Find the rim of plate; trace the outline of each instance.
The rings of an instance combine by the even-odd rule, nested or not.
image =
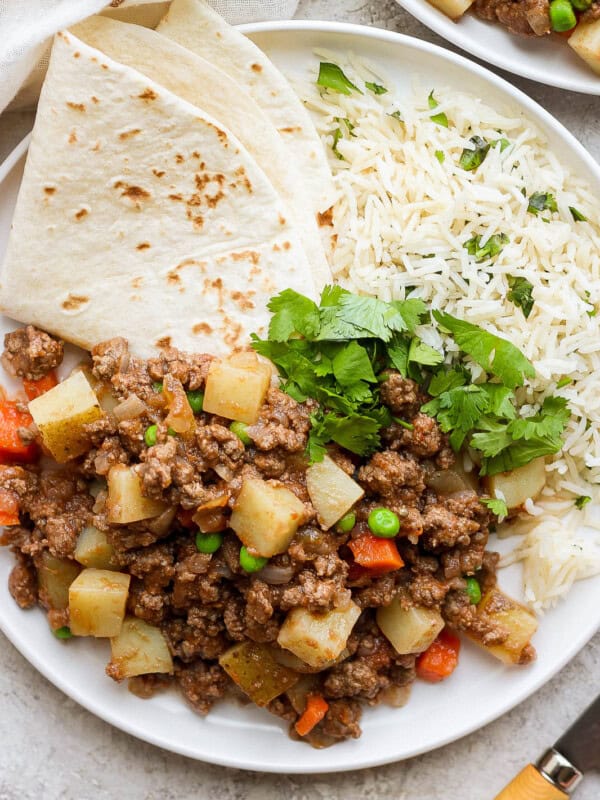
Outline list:
[[[459,24],[448,17],[425,0],[396,0],[396,2],[416,19],[449,42],[486,62],[511,73],[544,85],[591,95],[600,95],[600,78],[588,67],[590,77],[573,75],[569,72],[564,73],[558,72],[550,74],[544,71],[543,65],[538,66],[530,61],[516,62],[505,56],[502,48],[488,48],[483,44],[479,44],[476,37],[462,29]],[[491,23],[499,36],[504,35],[513,39],[514,35],[505,30],[502,26]],[[483,20],[476,20],[483,26],[489,27]],[[551,60],[551,51],[547,57]],[[582,61],[582,66],[586,63]]]
[[[501,701],[475,721],[437,740],[434,746],[426,745],[405,750],[402,755],[390,754],[379,756],[372,752],[358,753],[354,750],[340,762],[325,766],[321,763],[301,765],[291,759],[274,761],[258,765],[240,753],[237,757],[211,753],[207,748],[203,753],[182,742],[174,743],[151,731],[146,730],[134,720],[124,719],[116,712],[80,691],[47,666],[34,644],[0,616],[0,628],[11,643],[31,665],[51,683],[81,706],[99,718],[130,735],[161,748],[197,760],[222,766],[253,771],[290,774],[320,774],[349,771],[378,766],[408,759],[435,750],[474,732],[494,721],[531,696],[556,675],[600,629],[600,612],[596,625],[582,631],[570,644],[569,650],[553,663],[552,667],[522,687],[508,700]],[[425,52],[471,71],[509,95],[567,140],[600,181],[600,166],[571,133],[557,120],[523,92],[489,70],[439,46],[404,34],[348,23],[293,20],[245,24],[237,27],[245,34],[307,32],[341,34],[351,37],[366,38],[399,44]],[[0,165],[0,186],[26,152],[31,138],[30,132]]]

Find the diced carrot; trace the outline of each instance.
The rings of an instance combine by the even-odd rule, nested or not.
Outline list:
[[[37,380],[31,380],[23,379],[24,392],[29,400],[33,400],[53,388],[58,384],[58,379],[55,372],[51,370],[48,374]]]
[[[37,459],[39,452],[37,445],[33,443],[27,445],[23,443],[18,433],[18,428],[29,427],[33,421],[31,415],[25,411],[20,411],[14,401],[2,401],[0,405],[0,462],[5,463],[21,462],[30,463]]]
[[[17,496],[11,491],[4,489],[0,489],[0,526],[10,526],[19,524],[19,509]]]
[[[381,575],[401,568],[404,564],[393,539],[379,538],[370,534],[365,534],[347,543],[353,554],[356,564],[369,570],[370,574]]]
[[[434,683],[441,681],[451,675],[458,663],[460,647],[460,639],[447,628],[444,628],[428,649],[417,658],[416,667],[417,676],[423,680]]]
[[[325,699],[319,694],[310,694],[307,699],[306,707],[303,713],[295,723],[296,732],[301,736],[307,735],[325,716],[328,710],[329,705]]]

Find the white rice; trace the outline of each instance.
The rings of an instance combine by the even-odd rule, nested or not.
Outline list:
[[[438,87],[416,87],[408,100],[395,95],[393,82],[374,66],[353,56],[319,52],[319,58],[339,64],[351,81],[362,88],[366,80],[382,84],[390,91],[378,96],[369,91],[347,95],[321,90],[312,82],[299,88],[329,152],[338,197],[334,210],[333,272],[336,280],[350,290],[390,299],[403,299],[408,291],[433,305],[509,339],[534,363],[537,375],[516,393],[524,414],[534,413],[546,395],[565,396],[572,412],[562,453],[547,459],[548,483],[541,498],[528,502],[523,519],[524,538],[512,558],[524,561],[525,596],[537,610],[554,604],[577,579],[600,572],[600,523],[594,522],[588,506],[583,512],[574,507],[574,498],[584,494],[600,500],[600,219],[598,200],[585,182],[565,168],[535,126],[525,119],[491,107],[472,95]],[[492,146],[483,164],[470,173],[459,166],[460,155],[474,134],[493,142],[504,136],[512,144],[504,150]],[[476,235],[483,241],[502,232],[511,240],[494,260],[477,264],[462,245]],[[533,283],[534,306],[529,318],[506,297],[509,290],[507,276],[519,276]],[[535,192],[551,192],[557,200],[558,210],[549,223],[527,211],[529,197]],[[356,126],[338,142],[339,160],[332,151],[332,135],[343,118]],[[444,112],[451,123],[447,129],[430,120],[431,115]],[[573,222],[570,205],[582,213],[589,222]],[[426,101],[432,88],[439,105],[433,112]],[[426,340],[434,347],[443,343],[436,333]],[[569,386],[556,389],[561,378],[571,378]],[[435,155],[437,150],[446,156],[441,164]],[[580,528],[585,520],[592,525],[583,533]],[[398,109],[402,122],[389,115]]]

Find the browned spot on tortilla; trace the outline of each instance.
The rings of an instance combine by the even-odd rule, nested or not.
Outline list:
[[[197,159],[200,159],[201,157],[200,153],[198,151],[194,151],[191,156]]]
[[[76,212],[74,216],[78,220],[83,219],[89,213],[87,209],[83,208],[80,209],[80,210]]]
[[[183,201],[183,196],[180,194],[170,194],[169,193],[168,198],[175,201]]]
[[[172,285],[181,284],[181,278],[177,271],[178,267],[174,268],[176,269],[170,270],[167,274],[167,282]]]
[[[260,273],[260,272],[259,268],[255,265],[250,269],[249,273],[249,277],[252,278],[257,277]]]
[[[236,262],[241,261],[250,261],[252,264],[257,265],[260,259],[260,254],[256,251],[247,250],[242,252],[232,253],[231,256],[232,260]]]
[[[143,281],[143,276],[139,276],[132,279],[131,284],[132,288],[136,289],[141,288]]]
[[[86,108],[85,104],[81,103],[75,103],[67,100],[66,105],[73,110],[81,112],[85,112]]]
[[[279,215],[279,222],[282,226],[286,224],[286,220],[280,213]]]
[[[160,178],[164,176],[165,175],[165,171],[162,170],[152,169],[153,174],[158,178]]]
[[[213,174],[197,172],[194,177],[196,187],[198,192],[193,194],[187,201],[187,205],[193,207],[205,204],[210,208],[215,208],[221,200],[225,198],[225,194],[223,191],[223,186],[226,180],[224,175],[220,173]],[[217,191],[211,194],[207,191],[208,187],[213,183],[217,185]]]
[[[262,72],[262,68],[263,69],[261,65],[257,63],[253,63],[251,66],[251,69],[255,72]]]
[[[338,234],[336,233],[337,234],[332,234],[331,238],[332,246],[336,246],[337,244],[338,238]]]
[[[203,121],[210,127],[214,129],[220,142],[226,147],[228,147],[228,137],[226,132],[217,126],[204,120]]]
[[[70,311],[77,310],[80,306],[89,302],[89,298],[85,296],[79,295],[69,294],[66,300],[63,301],[61,305],[66,310]]]
[[[199,228],[202,228],[204,224],[204,218],[200,215],[194,215],[189,208],[186,213],[187,218],[192,221],[195,226]]]
[[[281,128],[278,129],[280,133],[292,133],[297,132],[302,130],[303,129],[299,126],[289,126]]]
[[[123,4],[123,0],[112,0],[110,4],[110,7],[116,8]]]
[[[98,98],[95,96],[91,96],[91,100],[94,104],[98,104],[100,102]]]
[[[149,249],[152,245],[148,242],[140,242],[136,247],[136,249],[141,251],[142,250]]]
[[[118,135],[120,140],[125,140],[141,133],[141,129],[137,128],[122,132]]]
[[[221,32],[218,32],[217,30],[216,34],[216,38],[222,38],[222,36]]]
[[[283,246],[284,250],[289,250],[291,247],[291,243],[288,241],[287,241],[283,243]]]
[[[210,335],[213,330],[211,326],[205,322],[195,324],[192,328],[192,332],[197,335],[200,334],[205,334]]]
[[[245,167],[241,166],[233,173],[238,177],[242,179],[242,182],[249,194],[253,192],[253,188],[246,174]]]
[[[151,195],[149,192],[141,187],[133,185],[125,185],[121,194],[121,196],[134,200],[148,199]],[[115,184],[116,188],[122,188],[123,186],[122,182],[118,182],[118,184]]]
[[[75,131],[76,130],[71,130],[71,131],[68,138],[68,143],[72,144],[76,142],[77,142],[77,137]]]
[[[80,53],[79,51],[76,51],[73,55],[74,58],[79,58],[81,54]]]
[[[171,336],[166,336],[162,337],[155,342],[155,346],[159,348],[167,348],[171,346]]]
[[[90,149],[94,152],[100,151],[102,146],[100,141],[96,141],[96,143]]]
[[[148,87],[142,93],[138,95],[138,98],[147,101],[151,101],[157,99],[157,94],[152,88]]]
[[[56,191],[56,187],[49,186],[45,186],[47,187],[44,187],[44,192],[48,195],[53,195]]]
[[[224,333],[223,337],[225,344],[231,347],[237,344],[242,333],[243,329],[241,324],[225,316],[224,322],[228,330]]]
[[[181,163],[185,160],[183,155],[179,154],[176,154],[175,159],[175,160],[177,163]]]
[[[105,70],[108,70],[109,68],[107,64],[101,64],[101,68]]]
[[[273,251],[276,252],[280,252],[281,249],[279,245],[277,243],[273,245]]]
[[[239,291],[235,291],[231,293],[232,300],[234,300],[242,311],[246,311],[254,308],[255,304],[251,301],[247,295]]]
[[[329,226],[333,226],[333,206],[332,206],[322,213],[318,212],[317,217],[319,226],[324,227]]]

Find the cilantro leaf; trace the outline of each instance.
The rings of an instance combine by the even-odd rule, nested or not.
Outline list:
[[[341,128],[338,128],[333,131],[332,136],[332,150],[336,157],[340,160],[345,160],[345,158],[338,148],[339,141],[343,138],[343,134]]]
[[[330,62],[321,62],[319,66],[319,74],[317,80],[317,85],[349,96],[353,89],[362,95],[362,91],[350,81],[339,66]]]
[[[570,211],[574,221],[577,222],[581,221],[584,222],[588,221],[587,217],[584,216],[577,208],[569,206]]]
[[[430,119],[435,123],[443,127],[448,128],[449,124],[447,116],[444,112],[440,112],[440,113],[430,116]],[[432,90],[428,97],[428,105],[430,109],[434,109],[439,106],[439,102],[435,99],[434,94],[434,90]]]
[[[534,305],[534,300],[532,295],[533,289],[533,285],[525,277],[517,276],[507,275],[507,279],[510,290],[507,295],[507,299],[514,303],[514,305],[521,308],[525,317],[528,318]]]
[[[381,95],[387,93],[388,89],[381,85],[373,82],[365,82],[366,88],[372,92],[377,95]]]
[[[527,464],[534,459],[554,454],[560,449],[561,443],[552,438],[543,438],[528,440],[517,440],[497,455],[483,460],[480,475],[493,475],[503,472],[511,471]]]
[[[413,337],[410,344],[408,356],[408,361],[429,366],[434,366],[443,362],[444,358],[443,354],[421,341],[417,337]]]
[[[520,350],[503,338],[494,335],[473,324],[458,319],[446,313],[435,310],[432,315],[440,325],[449,332],[456,343],[464,353],[468,355],[485,370],[499,378],[504,385],[512,389],[523,385],[525,377],[535,378],[535,370],[533,366]]]
[[[566,398],[550,396],[544,399],[540,412],[530,417],[515,419],[510,425],[511,435],[515,438],[521,438],[527,440],[546,437],[559,437],[570,417]]]
[[[273,314],[269,328],[269,338],[278,342],[286,342],[294,332],[311,338],[318,333],[320,325],[319,310],[315,303],[308,298],[291,289],[286,289],[279,294],[271,298],[268,304],[268,308]]]
[[[506,503],[503,499],[497,498],[481,498],[480,502],[486,506],[494,515],[500,518],[505,518],[508,514],[508,509]]]
[[[575,501],[575,505],[577,509],[582,509],[592,500],[591,496],[583,495],[577,497]]]
[[[509,243],[509,237],[503,233],[495,234],[489,237],[483,246],[481,245],[482,235],[475,236],[464,243],[463,246],[469,254],[475,257],[476,264],[496,256],[500,253],[505,245]]]
[[[506,137],[502,137],[496,140],[495,140],[492,146],[494,147],[499,146],[501,153],[511,145],[511,143]]]
[[[479,387],[474,385],[456,387],[444,392],[420,408],[422,412],[436,417],[443,432],[450,432],[450,443],[454,450],[460,449],[468,433],[473,429],[488,407],[488,401],[486,393]]]
[[[445,153],[441,150],[436,150],[434,154],[436,158],[440,164],[443,164],[445,160]]]
[[[463,149],[459,162],[459,165],[466,171],[473,171],[483,163],[490,149],[490,143],[485,139],[479,136],[474,136],[469,139],[473,147]]]
[[[463,368],[456,367],[447,371],[440,371],[434,374],[430,382],[428,389],[428,393],[433,397],[439,396],[442,393],[454,388],[465,385],[469,379],[468,373]]]
[[[394,335],[387,345],[387,354],[391,366],[397,370],[403,377],[407,377],[408,373],[409,355],[410,342],[404,337],[398,335]]]
[[[319,411],[311,416],[312,427],[310,432],[307,451],[311,461],[321,461],[325,453],[325,446],[329,441],[334,441],[351,452],[361,455],[367,455],[378,447],[380,443],[379,430],[381,425],[378,419],[360,415],[346,416],[339,416],[329,412],[325,413]]]
[[[555,213],[558,209],[554,195],[548,192],[535,192],[530,197],[528,203],[528,212],[537,215],[543,211],[548,210]]]
[[[400,122],[403,122],[402,116],[400,111],[396,110],[387,115],[395,119]]]
[[[360,381],[364,381],[372,383],[376,383],[377,379],[374,374],[370,359],[366,350],[359,344],[355,341],[351,341],[347,346],[341,348],[334,358],[332,363],[334,376],[342,386],[349,386]]]

